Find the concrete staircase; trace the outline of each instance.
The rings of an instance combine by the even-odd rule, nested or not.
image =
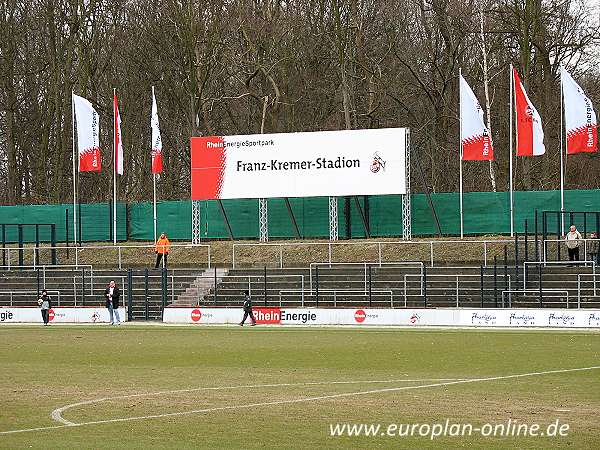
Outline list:
[[[214,268],[212,269],[208,269],[198,276],[185,291],[178,295],[173,304],[173,306],[195,306],[199,304],[200,300],[208,296],[213,290],[215,283],[219,284],[228,273],[228,269],[220,268]]]

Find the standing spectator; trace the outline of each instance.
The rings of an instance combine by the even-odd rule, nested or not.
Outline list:
[[[163,231],[160,236],[156,243],[155,250],[157,256],[156,260],[155,269],[158,269],[162,259],[164,258],[164,267],[168,266],[167,265],[167,257],[169,252],[170,246],[170,242]]]
[[[255,326],[256,324],[252,311],[252,303],[250,295],[248,290],[247,289],[244,293],[244,301],[243,306],[244,314],[243,319],[239,325],[243,326],[247,317],[250,317],[252,322],[251,326]]]
[[[111,280],[108,286],[105,290],[106,304],[107,309],[108,307],[110,318],[110,324],[112,325],[116,323],[118,326],[120,323],[120,319],[118,309],[119,307],[120,291],[116,284],[114,280]]]
[[[568,249],[569,261],[579,261],[579,246],[582,238],[581,234],[577,230],[575,225],[571,225],[570,230],[567,234],[565,238],[566,244]]]
[[[587,248],[587,253],[589,254],[590,260],[595,262],[598,263],[599,243],[597,233],[593,232],[592,232],[590,236],[591,241],[588,243]]]
[[[48,295],[46,290],[44,289],[41,294],[40,298],[38,300],[38,304],[40,308],[43,321],[45,326],[47,326],[49,322],[49,311],[52,307],[50,298]]]

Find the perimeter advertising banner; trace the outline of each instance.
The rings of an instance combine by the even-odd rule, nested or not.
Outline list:
[[[49,323],[108,323],[110,320],[108,309],[101,307],[57,307],[49,310]],[[0,325],[7,323],[43,323],[40,309],[36,307],[0,307]],[[121,321],[126,321],[126,310],[123,308],[119,308],[119,313]]]
[[[217,137],[192,137],[191,142],[191,200],[257,198],[329,196],[406,194],[405,159],[408,129],[402,128],[248,135]]]
[[[381,326],[385,325],[398,326],[441,326],[529,328],[533,327],[552,328],[591,328],[600,329],[600,310],[582,309],[467,309],[455,308],[433,309],[392,309],[346,308],[330,309],[312,308],[255,307],[252,312],[258,325],[338,325]],[[169,323],[212,324],[237,324],[243,316],[243,310],[239,308],[202,308],[169,307],[164,309],[163,322]]]

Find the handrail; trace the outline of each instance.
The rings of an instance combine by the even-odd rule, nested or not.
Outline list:
[[[36,290],[18,290],[16,291],[0,291],[0,295],[6,295],[6,294],[10,295],[10,305],[12,308],[13,304],[13,295],[16,294],[34,294],[39,295],[39,292]],[[46,290],[47,293],[53,293],[57,294],[57,306],[60,306],[60,290]]]
[[[377,246],[378,257],[376,263],[383,263],[382,250],[382,245],[424,245],[430,247],[430,266],[434,267],[434,245],[451,244],[467,245],[470,244],[483,244],[483,254],[484,266],[487,266],[487,255],[488,245],[493,244],[508,244],[513,243],[513,240],[497,239],[499,240],[441,240],[419,241],[394,241],[340,242],[304,242],[282,243],[232,243],[232,268],[236,269],[236,248],[241,247],[275,247],[279,248],[279,268],[283,268],[283,251],[284,247],[306,246],[327,246],[328,250],[328,262],[333,263],[332,255],[334,246],[354,246],[358,245],[367,246]]]
[[[596,261],[590,261],[584,260],[582,261],[525,261],[523,264],[523,274],[527,273],[526,270],[527,265],[545,265],[543,266],[551,265],[555,265],[559,266],[566,265],[582,265],[586,268],[589,263],[592,267],[592,274],[596,275]],[[527,277],[523,277],[523,287],[525,290],[527,281]]]
[[[544,239],[542,242],[543,253],[541,254],[545,263],[546,260],[547,246],[547,243],[553,243],[551,242],[567,244],[566,243],[565,237],[561,239]],[[578,240],[578,241],[582,241],[584,244],[583,248],[584,252],[584,258],[587,254],[587,249],[588,241],[598,241],[598,239],[584,238],[583,238]]]
[[[87,250],[104,249],[118,250],[118,268],[122,270],[122,251],[128,249],[134,249],[138,248],[147,249],[155,249],[156,244],[135,244],[133,245],[103,245],[73,246],[36,246],[23,247],[9,246],[0,248],[0,251],[7,253],[9,266],[11,261],[10,254],[15,251],[33,251],[34,257],[34,267],[40,266],[36,263],[35,253],[42,250],[67,250],[75,252],[75,266],[80,267],[78,260],[80,252]],[[170,248],[207,248],[207,265],[210,269],[212,262],[211,247],[209,244],[181,244],[173,243],[168,246]]]
[[[480,279],[482,275],[468,274],[434,274],[427,276],[428,280],[438,278],[456,278],[456,307],[459,307],[459,299],[460,295],[459,278],[475,278]],[[404,303],[407,308],[408,293],[408,287],[409,277],[420,277],[416,274],[404,274]],[[420,281],[420,291],[419,296],[423,295],[423,280],[421,276]],[[508,281],[508,287],[511,288],[511,275],[507,274],[506,277]],[[484,274],[483,277],[486,278],[492,278],[495,276],[492,274]],[[497,278],[504,278],[504,275],[497,275]],[[435,294],[428,293],[428,295],[435,296]],[[476,290],[480,290],[479,286]],[[463,286],[463,292],[465,289]]]
[[[502,304],[504,309],[504,293],[526,293],[530,292],[534,293],[538,293],[541,291],[538,289],[520,289],[522,290],[517,289],[513,290],[509,289],[510,290],[502,290]],[[542,294],[546,292],[551,293],[562,293],[566,294],[566,300],[567,310],[569,307],[569,294],[568,290],[547,289],[543,289]],[[509,308],[512,307],[512,296],[509,295]]]
[[[351,294],[356,293],[358,297],[365,297],[369,295],[358,290],[331,289],[319,289],[319,292],[332,292],[334,295],[334,306],[335,308],[337,303],[336,294],[339,293],[346,293]],[[282,307],[282,293],[288,293],[301,292],[302,294],[301,306],[304,307],[304,289],[300,290],[296,289],[285,289],[279,291],[280,305]],[[371,290],[371,293],[383,293],[390,294],[390,305],[393,309],[393,290]],[[312,295],[312,288],[309,294]]]
[[[332,269],[332,266],[363,266],[364,272],[364,288],[366,293],[367,287],[367,268],[374,264],[378,264],[377,267],[388,266],[386,267],[399,266],[407,266],[414,265],[420,267],[420,276],[423,277],[424,267],[424,263],[420,261],[399,261],[401,262],[370,263],[366,262],[352,263],[346,263],[318,262],[314,262],[309,264],[309,282],[312,290],[313,283],[313,279],[312,275],[313,271],[313,266],[318,267],[322,265]]]

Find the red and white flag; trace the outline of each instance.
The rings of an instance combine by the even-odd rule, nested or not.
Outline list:
[[[114,152],[114,169],[116,174],[123,175],[123,150],[121,128],[121,121],[119,112],[118,107],[118,103],[116,93],[114,96]]]
[[[463,160],[494,160],[494,156],[493,147],[489,131],[484,122],[483,111],[478,101],[470,87],[460,74],[460,123],[462,140],[461,144]]]
[[[567,154],[573,154],[583,152],[598,152],[598,147],[597,124],[596,115],[591,100],[586,96],[584,92],[567,71],[561,67],[561,80],[563,93],[564,107],[567,141]]]
[[[162,173],[162,143],[159,124],[159,120],[157,110],[157,106],[153,90],[152,97],[152,109],[151,118],[152,140],[152,148],[151,152],[152,160],[152,173],[155,174]]]
[[[545,154],[544,136],[541,119],[537,111],[529,99],[522,83],[519,77],[516,69],[513,69],[514,89],[516,101],[517,139],[517,156],[537,156]]]
[[[99,115],[88,100],[82,97],[73,94],[73,100],[76,119],[79,161],[79,172],[94,171],[101,171],[101,154],[99,146],[99,136],[100,122]]]

